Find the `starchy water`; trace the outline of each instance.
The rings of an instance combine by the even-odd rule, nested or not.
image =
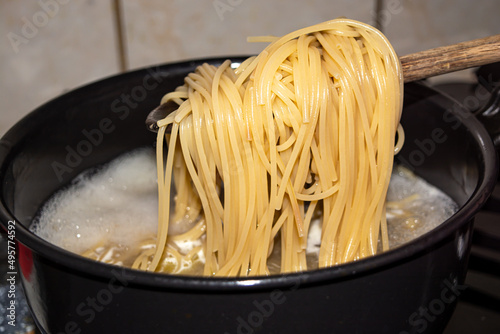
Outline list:
[[[32,229],[36,234],[50,242],[67,250],[106,262],[122,265],[130,266],[142,247],[152,247],[157,230],[158,208],[158,193],[156,175],[156,160],[154,151],[150,149],[140,149],[121,156],[102,168],[87,171],[77,177],[69,187],[59,192],[47,202]],[[451,216],[459,208],[446,194],[404,168],[397,165],[393,171],[387,197],[387,211],[389,242],[392,249],[433,229]],[[311,260],[318,256],[321,234],[320,221],[316,220],[310,227],[307,251]],[[186,253],[201,244],[199,240],[195,242],[178,244],[179,251]],[[170,224],[169,233],[176,234],[183,232],[174,224]],[[274,259],[270,265],[275,266],[280,262]],[[152,240],[149,244],[143,240]],[[311,267],[316,266],[312,260]]]

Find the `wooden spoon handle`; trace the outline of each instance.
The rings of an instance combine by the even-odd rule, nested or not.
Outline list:
[[[464,42],[452,45],[435,48],[400,57],[403,72],[404,82],[409,82],[451,72],[483,65],[500,61],[500,34]]]

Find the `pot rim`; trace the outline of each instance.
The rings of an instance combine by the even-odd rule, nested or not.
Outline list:
[[[0,199],[0,217],[3,228],[7,230],[7,221],[16,221],[16,240],[31,250],[39,253],[56,264],[81,275],[89,275],[110,280],[113,276],[113,270],[121,270],[128,277],[134,277],[131,283],[158,288],[208,291],[252,291],[258,289],[269,289],[284,288],[301,284],[308,285],[347,279],[363,275],[405,262],[420,254],[431,251],[463,225],[472,221],[475,214],[483,205],[493,190],[498,172],[498,158],[490,137],[480,122],[473,116],[461,119],[461,123],[469,129],[482,159],[482,164],[477,187],[466,203],[454,214],[434,229],[411,241],[388,251],[361,260],[332,267],[294,273],[265,276],[227,278],[173,275],[146,272],[107,264],[88,259],[54,245],[35,235],[10,213],[4,204],[3,199]],[[95,87],[124,76],[142,75],[149,69],[156,67],[165,70],[175,67],[192,68],[205,62],[216,64],[228,59],[238,63],[247,57],[218,57],[216,58],[205,58],[151,66],[115,75],[90,83],[66,93],[42,105],[30,113],[13,126],[0,140],[0,180],[7,165],[6,160],[11,153],[15,143],[26,134],[24,127],[35,114],[39,113],[55,102],[69,97],[78,92]],[[438,103],[458,103],[426,86],[418,83],[404,85],[418,86],[432,94],[439,96]]]

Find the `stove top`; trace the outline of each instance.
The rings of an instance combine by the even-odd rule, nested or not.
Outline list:
[[[476,333],[487,334],[500,333],[500,183],[496,188],[494,195],[488,203],[488,207],[477,214],[474,227],[473,244],[469,261],[469,267],[465,283],[467,287],[460,296],[455,312],[444,334],[465,334]]]

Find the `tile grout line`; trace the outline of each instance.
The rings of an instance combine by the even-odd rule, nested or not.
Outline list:
[[[375,0],[375,27],[383,33],[384,33],[382,24],[381,23],[382,17],[380,16],[385,4],[384,5],[384,0]]]
[[[126,43],[124,27],[123,23],[124,23],[123,13],[121,4],[121,0],[113,0],[113,13],[115,26],[116,40],[117,41],[119,69],[123,72],[128,69],[128,62],[126,50]]]

